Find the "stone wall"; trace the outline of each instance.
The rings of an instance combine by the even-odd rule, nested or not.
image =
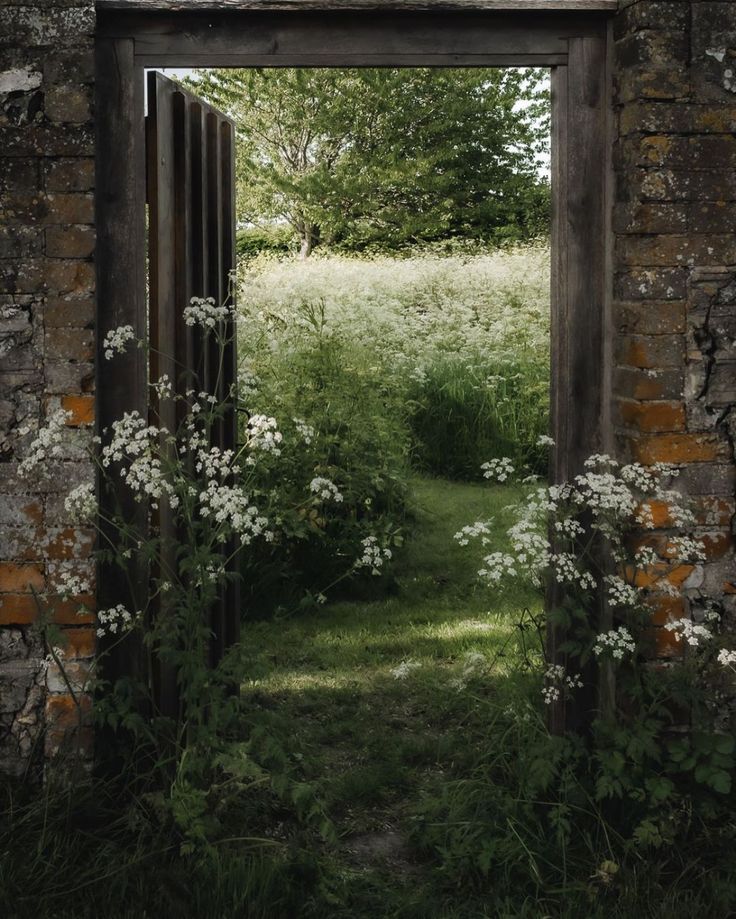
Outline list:
[[[60,496],[70,483],[91,481],[93,471],[83,457],[94,414],[93,131],[92,113],[94,9],[81,0],[0,1],[0,569],[0,771],[18,771],[54,752],[66,730],[77,722],[77,710],[54,664],[48,665],[33,590],[53,589],[64,572],[88,578],[92,534],[71,527]],[[617,441],[621,454],[639,460],[683,463],[680,486],[693,496],[710,559],[704,566],[676,569],[672,578],[685,585],[694,616],[700,613],[703,593],[719,598],[736,617],[736,569],[733,549],[736,411],[736,3],[693,0],[623,0],[615,22],[614,82],[615,136],[614,274],[615,362],[613,389]],[[42,419],[58,407],[68,410],[73,439],[66,457],[48,464],[41,480],[23,483],[15,471]],[[81,679],[95,642],[91,615],[78,613],[78,599],[59,606],[54,617],[66,633],[66,660],[71,677]],[[688,610],[669,600],[656,613],[657,624]],[[666,508],[659,508],[660,532],[651,537],[664,547],[667,536]],[[660,630],[660,649],[664,655],[677,650]]]
[[[90,578],[91,534],[70,527],[60,494],[72,483],[93,480],[84,450],[94,416],[94,224],[93,38],[95,18],[92,3],[73,0],[0,1],[0,771],[17,772],[55,750],[65,730],[77,724],[77,709],[55,665],[49,665],[34,594],[53,587],[65,573]],[[68,423],[73,429],[72,446],[62,458],[47,463],[41,477],[24,483],[17,477],[17,467],[43,418],[59,407],[69,412]],[[54,616],[66,633],[65,642],[46,629],[51,645],[64,645],[70,676],[79,680],[95,643],[91,616],[77,614],[78,600],[63,603]]]
[[[736,395],[736,107],[736,3],[687,0],[622,0],[615,22],[614,106],[616,123],[614,232],[615,398],[614,415],[621,454],[648,464],[659,461],[684,464],[678,486],[693,497],[699,532],[707,547],[708,562],[693,569],[682,566],[671,577],[685,586],[686,602],[665,601],[654,620],[661,626],[671,615],[701,615],[705,594],[721,600],[732,617],[736,614],[736,562],[734,558]],[[667,631],[657,634],[661,654],[675,654],[679,649]],[[663,507],[658,515],[662,531],[653,538],[662,547],[666,542],[668,518]]]

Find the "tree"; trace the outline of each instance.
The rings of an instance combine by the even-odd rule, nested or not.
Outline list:
[[[527,237],[546,230],[549,190],[539,171],[539,158],[545,151],[548,131],[547,94],[540,71],[488,69],[409,69],[328,70],[322,69],[214,70],[198,72],[189,85],[236,120],[237,129],[238,215],[240,224],[289,224],[299,240],[301,254],[306,257],[319,242],[359,249],[370,244],[393,248],[419,241],[460,236],[487,239]]]

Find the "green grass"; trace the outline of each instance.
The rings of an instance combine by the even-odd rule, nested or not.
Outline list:
[[[519,633],[514,624],[526,606],[538,612],[539,598],[533,593],[516,595],[513,600],[495,598],[475,581],[481,546],[459,547],[452,536],[462,525],[494,517],[499,527],[496,542],[489,550],[502,548],[506,506],[520,497],[517,488],[495,488],[425,479],[414,482],[419,525],[396,562],[395,581],[389,594],[371,601],[341,601],[294,620],[250,623],[244,631],[250,677],[243,685],[243,700],[253,725],[284,749],[302,781],[312,784],[335,828],[336,842],[324,848],[335,899],[330,916],[482,916],[482,912],[467,911],[463,896],[448,893],[433,867],[412,843],[415,824],[425,798],[441,795],[445,776],[477,761],[479,745],[487,740],[479,696],[506,706],[522,688],[518,684]],[[391,672],[407,660],[417,665],[404,679]],[[469,676],[463,673],[470,653],[484,657]]]

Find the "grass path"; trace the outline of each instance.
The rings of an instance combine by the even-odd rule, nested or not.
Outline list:
[[[333,917],[479,916],[464,911],[440,882],[413,843],[413,829],[427,797],[442,794],[443,778],[477,759],[477,746],[488,739],[479,715],[479,698],[505,705],[514,692],[514,681],[504,678],[519,653],[514,624],[523,608],[538,609],[539,599],[532,593],[499,600],[475,581],[480,547],[461,548],[451,537],[462,525],[494,517],[499,528],[497,548],[502,548],[508,513],[502,509],[520,496],[517,490],[419,479],[415,491],[419,512],[418,530],[397,561],[394,586],[380,599],[332,603],[316,612],[286,621],[254,622],[245,631],[250,679],[243,687],[244,700],[255,725],[280,749],[301,780],[313,788],[335,830],[336,842],[327,848],[335,884]]]

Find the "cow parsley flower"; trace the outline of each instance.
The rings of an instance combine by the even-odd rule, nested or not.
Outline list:
[[[610,604],[615,607],[629,607],[636,606],[639,602],[640,598],[638,589],[632,585],[627,583],[624,579],[617,575],[608,575],[603,579],[607,586],[607,597]]]
[[[278,430],[278,424],[275,418],[261,414],[257,414],[250,417],[247,424],[247,445],[249,450],[253,452],[269,453],[274,456],[280,456],[283,437],[282,433]],[[256,463],[256,458],[251,455],[246,458],[246,464],[253,467]]]
[[[298,434],[306,446],[311,445],[315,437],[316,433],[314,427],[313,427],[301,418],[292,418],[293,422],[296,428]]]
[[[220,323],[232,317],[234,313],[233,307],[226,305],[217,306],[213,297],[204,298],[194,297],[190,301],[190,305],[184,308],[183,314],[186,325],[190,326],[199,325],[207,329],[213,329]]]
[[[97,634],[100,638],[107,634],[121,634],[130,629],[141,616],[141,612],[130,613],[123,604],[119,604],[108,609],[98,611],[97,616],[98,623]]]
[[[371,569],[371,574],[375,576],[380,575],[384,562],[392,558],[392,553],[390,549],[380,546],[378,539],[374,536],[368,536],[361,541],[363,553],[361,557],[354,562],[354,567],[359,568],[365,567]]]
[[[719,664],[725,667],[736,668],[736,650],[730,650],[723,648],[718,653],[717,659]]]
[[[405,680],[414,671],[421,667],[421,663],[413,659],[407,659],[403,661],[396,667],[390,670],[390,674],[397,680]]]
[[[542,447],[551,447],[555,446],[555,441],[551,436],[542,434],[537,438],[536,445]]]
[[[483,567],[478,570],[478,575],[481,579],[486,580],[491,584],[497,584],[507,577],[516,577],[518,573],[516,558],[508,554],[500,552],[493,552],[483,558]]]
[[[39,429],[36,437],[30,445],[29,453],[19,465],[17,471],[19,477],[27,477],[36,470],[38,466],[63,455],[63,445],[65,429],[72,413],[59,408],[48,417],[45,426]]]
[[[680,619],[666,623],[664,627],[667,631],[673,632],[675,637],[679,641],[684,641],[692,647],[698,647],[702,641],[707,641],[713,638],[712,632],[705,626],[692,622],[692,620],[685,618]]]
[[[507,457],[497,459],[493,459],[482,464],[481,468],[484,478],[496,481],[503,484],[509,477],[513,475],[515,470],[511,459]]]
[[[552,664],[547,669],[544,676],[545,684],[542,690],[543,702],[548,705],[553,703],[568,695],[573,690],[583,687],[580,673],[568,674],[564,666]]]
[[[105,336],[103,342],[103,350],[105,358],[108,360],[112,359],[115,354],[120,354],[124,353],[128,342],[135,339],[134,328],[130,325],[124,325],[109,331]]]
[[[95,494],[94,486],[88,483],[77,486],[71,490],[64,500],[64,506],[72,522],[88,522],[94,519],[97,512],[97,504]]]
[[[470,540],[481,537],[483,538],[484,545],[487,541],[486,537],[490,536],[490,530],[487,522],[478,521],[473,524],[465,526],[459,531],[454,534],[454,539],[462,546],[468,546]]]
[[[341,503],[343,500],[343,496],[335,484],[329,479],[322,477],[315,477],[310,483],[310,491],[323,501],[333,500],[336,503]]]
[[[627,654],[634,654],[637,645],[627,627],[622,626],[618,628],[597,635],[593,650],[597,657],[608,652],[615,660],[621,660]]]

